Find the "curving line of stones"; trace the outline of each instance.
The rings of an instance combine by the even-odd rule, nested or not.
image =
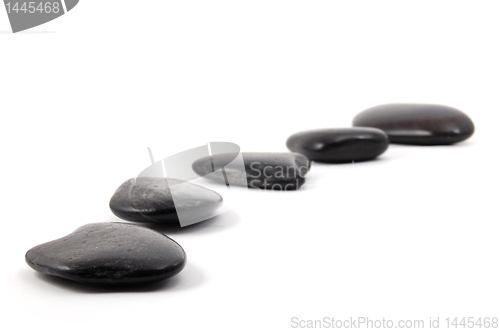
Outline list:
[[[286,145],[292,153],[242,153],[247,178],[238,183],[252,188],[282,190],[298,190],[305,182],[305,176],[310,166],[310,161],[333,163],[355,162],[373,159],[387,150],[389,143],[424,145],[437,145],[452,144],[469,138],[474,133],[474,125],[470,118],[459,110],[446,106],[422,104],[387,104],[367,109],[354,118],[352,128],[321,129],[299,132],[289,137]],[[134,284],[168,279],[180,272],[186,264],[186,254],[180,245],[162,233],[128,223],[96,223],[83,226],[63,238],[36,246],[26,253],[26,263],[36,271],[86,284]],[[128,180],[119,187],[110,200],[110,208],[115,215],[122,219],[134,222],[179,223],[177,210],[181,208],[200,220],[209,215],[222,204],[222,197],[212,190],[186,182],[162,178],[138,178]],[[209,178],[212,172],[213,160],[201,158],[192,165],[194,172]],[[237,179],[239,175],[237,170],[226,169],[226,177]],[[219,158],[222,163],[227,156],[219,155],[212,158]],[[173,202],[172,195],[175,189],[176,203]],[[174,190],[172,183],[179,184]],[[221,177],[213,177],[217,181]]]

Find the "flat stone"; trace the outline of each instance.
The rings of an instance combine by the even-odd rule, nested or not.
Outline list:
[[[109,204],[111,211],[118,217],[125,220],[137,222],[181,223],[182,226],[207,219],[213,216],[213,213],[222,205],[223,201],[222,197],[216,192],[201,186],[186,182],[174,179],[146,177],[139,177],[130,179],[123,183],[116,191],[112,197]]]
[[[418,145],[443,145],[456,143],[464,140],[470,137],[474,132],[474,125],[470,118],[464,113],[454,108],[440,105],[422,104],[388,104],[374,107],[366,110],[358,114],[353,121],[353,126],[375,127],[384,130],[388,135],[391,143],[409,144]]]
[[[95,223],[85,225],[79,228],[74,232],[62,238],[36,246],[28,251],[25,258],[28,265],[36,271],[86,284],[133,284],[157,281],[169,278],[177,274],[184,268],[186,261],[186,254],[180,245],[162,233],[144,227],[123,223]]]
[[[218,182],[230,185],[244,186],[256,189],[266,189],[286,191],[299,189],[305,182],[305,178],[310,166],[309,160],[303,155],[296,153],[274,153],[246,152],[241,154],[242,156],[244,165],[234,165],[230,163],[234,158],[234,154],[220,154],[206,157],[199,159],[193,163],[192,168],[199,175]]]
[[[296,133],[289,137],[286,144],[289,149],[294,152],[301,153],[311,160],[329,163],[340,163],[369,160],[375,158],[387,150],[388,146],[388,136],[381,129],[360,127],[358,128],[341,128],[323,129],[304,131]]]

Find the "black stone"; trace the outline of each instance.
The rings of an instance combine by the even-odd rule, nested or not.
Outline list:
[[[86,284],[133,284],[157,281],[172,277],[182,270],[186,262],[186,255],[181,246],[171,239],[163,234],[153,230],[139,226],[123,223],[96,223],[84,225],[74,232],[62,238],[36,246],[28,251],[25,258],[28,265],[36,271]]]
[[[387,150],[388,146],[388,138],[384,131],[374,128],[364,128],[341,128],[312,130],[296,133],[289,137],[286,144],[289,149],[294,152],[301,153],[311,160],[329,163],[340,163],[369,160],[375,158]]]
[[[245,186],[256,189],[266,189],[286,191],[299,189],[305,182],[305,176],[309,169],[310,165],[309,160],[303,155],[295,153],[269,153],[247,152],[242,154],[245,172],[241,172],[243,168],[234,167],[230,163],[234,158],[234,154],[221,154],[205,157],[198,160],[193,163],[192,168],[197,174],[220,183],[225,183],[231,185]],[[212,167],[215,165],[221,165],[223,171],[216,172],[220,167]]]
[[[368,109],[358,114],[353,121],[354,126],[376,127],[385,131],[388,135],[391,143],[409,144],[418,145],[443,145],[456,143],[464,140],[470,137],[474,132],[474,125],[470,118],[464,113],[456,109],[446,106],[426,104],[387,104]]]
[[[209,189],[191,183],[173,179],[145,177],[138,177],[126,181],[116,190],[109,203],[111,211],[120,218],[125,220],[137,222],[153,222],[170,223],[179,224],[179,218],[177,210],[182,211],[184,218],[188,212],[191,218],[196,221],[200,221],[212,216],[212,213],[222,205],[223,201],[222,197],[217,193]],[[175,204],[172,196],[172,192],[175,197]]]

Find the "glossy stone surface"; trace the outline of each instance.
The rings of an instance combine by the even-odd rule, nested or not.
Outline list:
[[[28,265],[36,271],[86,284],[135,284],[162,280],[172,277],[182,270],[186,262],[186,255],[181,246],[171,239],[163,234],[150,229],[130,224],[120,223],[96,223],[84,225],[74,232],[62,238],[36,246],[28,251],[25,258]]]
[[[470,118],[464,113],[451,107],[439,105],[423,104],[388,104],[374,107],[366,110],[358,114],[353,121],[354,126],[376,127],[385,131],[388,135],[391,143],[422,145],[441,145],[457,143],[470,137],[474,132],[474,125]]]
[[[329,163],[340,163],[369,160],[375,158],[387,150],[388,146],[388,136],[381,129],[360,127],[358,128],[343,128],[321,129],[298,132],[289,137],[286,144],[289,149],[294,152],[301,153],[311,160]]]
[[[173,179],[145,177],[138,177],[126,181],[118,188],[112,197],[109,204],[111,211],[120,218],[128,221],[143,222],[179,223],[179,218],[178,211],[182,211],[184,219],[187,216],[195,222],[203,220],[212,216],[212,213],[222,205],[223,201],[222,197],[217,193],[211,190],[191,183]]]
[[[238,168],[231,165],[230,163],[234,156],[233,154],[221,154],[202,158],[194,162],[192,167],[195,172],[200,175],[218,182],[232,185],[245,186],[256,189],[267,189],[285,191],[299,189],[305,182],[305,178],[310,166],[309,160],[303,155],[295,153],[276,153],[244,152],[242,155],[244,163],[244,167]],[[214,165],[226,165],[223,172],[219,169],[214,172],[212,166]]]

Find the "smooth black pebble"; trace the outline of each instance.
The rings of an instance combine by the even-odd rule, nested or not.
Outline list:
[[[112,212],[118,217],[125,220],[137,222],[151,222],[170,223],[179,224],[179,217],[177,211],[181,211],[184,218],[189,217],[188,223],[197,222],[209,218],[223,203],[222,197],[216,192],[204,187],[174,179],[146,177],[131,178],[125,182],[116,190],[111,199],[109,205]]]
[[[242,152],[242,156],[244,164],[240,167],[236,167],[230,163],[235,158],[235,154],[220,154],[202,158],[194,162],[192,166],[193,170],[199,175],[224,184],[230,185],[245,186],[256,189],[266,189],[286,191],[299,189],[305,182],[305,178],[310,166],[309,160],[303,155],[296,153],[275,153],[253,152]]]
[[[96,223],[84,225],[74,232],[62,238],[36,246],[26,253],[26,263],[36,271],[86,284],[133,284],[157,281],[169,278],[177,274],[184,268],[186,261],[186,254],[180,245],[162,233],[144,227],[123,223]]]
[[[358,114],[353,121],[354,126],[376,127],[383,130],[388,134],[390,142],[394,143],[418,145],[443,145],[456,143],[464,140],[470,137],[474,132],[474,125],[471,119],[463,112],[451,107],[439,105],[423,104],[388,104],[374,107],[366,110]]]
[[[374,128],[363,128],[342,128],[322,129],[299,132],[289,137],[286,144],[291,151],[303,154],[311,160],[329,163],[340,163],[369,160],[377,157],[387,150],[388,146],[388,136],[384,131]]]

